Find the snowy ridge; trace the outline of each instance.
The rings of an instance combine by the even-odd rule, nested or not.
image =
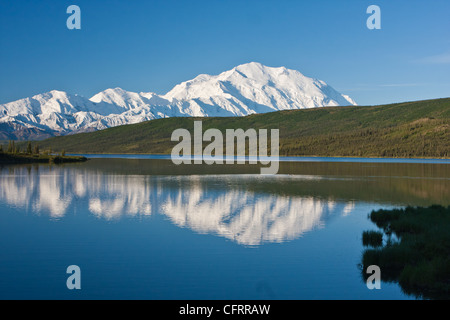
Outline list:
[[[357,105],[350,97],[341,94],[322,81],[304,76],[300,72],[282,67],[276,68],[268,67],[255,62],[238,66],[215,76],[203,74],[191,80],[178,84],[164,96],[149,92],[134,93],[119,88],[109,89],[98,93],[89,99],[79,96],[56,90],[0,105],[0,139],[23,139],[75,133],[99,130],[120,125],[137,123],[158,118],[190,116],[210,117],[215,116],[243,116],[256,113],[262,113],[275,111],[333,106]]]

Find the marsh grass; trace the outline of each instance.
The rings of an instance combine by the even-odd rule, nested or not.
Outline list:
[[[421,298],[430,299],[450,299],[450,206],[446,208],[438,205],[434,205],[426,208],[422,207],[373,211],[370,215],[370,219],[388,235],[392,232],[399,240],[395,242],[388,242],[384,247],[370,248],[364,251],[362,257],[362,266],[365,271],[369,265],[376,265],[380,266],[382,281],[395,281],[399,283],[405,293]]]
[[[382,246],[383,237],[383,233],[379,231],[375,231],[371,230],[372,231],[364,231],[362,235],[362,241],[364,246],[368,246],[377,247]]]

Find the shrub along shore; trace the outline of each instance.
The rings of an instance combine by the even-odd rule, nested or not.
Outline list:
[[[363,252],[361,265],[364,279],[368,277],[365,271],[369,265],[376,265],[380,267],[382,281],[398,282],[405,293],[424,299],[450,299],[450,208],[437,205],[428,207],[407,207],[403,209],[384,210],[372,211],[369,217],[377,226],[383,230],[385,238],[385,245],[379,246],[379,236],[371,232],[372,238],[378,238],[374,245],[368,241],[368,232],[363,233],[363,244],[369,247]]]
[[[8,147],[6,151],[3,150],[3,146],[0,145],[0,164],[8,164],[31,163],[59,163],[78,162],[82,162],[87,161],[87,158],[82,156],[66,156],[64,151],[58,154],[53,154],[50,149],[40,153],[39,147],[37,144],[33,147],[30,141],[27,144],[26,151],[21,151],[19,147],[13,142],[15,141],[10,141]]]

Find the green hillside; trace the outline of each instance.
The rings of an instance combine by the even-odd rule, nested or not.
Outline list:
[[[121,126],[95,132],[51,138],[39,143],[41,150],[50,148],[54,151],[64,150],[69,153],[131,153],[170,154],[172,147],[177,143],[170,141],[171,133],[178,128],[186,128],[193,134],[193,120],[203,120],[203,130],[210,128],[217,128],[225,135],[225,130],[241,128],[245,130],[249,128],[260,129],[279,129],[280,137],[280,156],[353,156],[376,157],[433,157],[446,158],[450,157],[450,98],[409,102],[378,106],[365,106],[333,107],[284,111],[240,117],[188,118],[168,118],[149,121],[137,124]]]

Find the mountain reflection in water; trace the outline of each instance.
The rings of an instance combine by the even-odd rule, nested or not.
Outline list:
[[[400,204],[423,205],[427,202],[444,204],[442,199],[448,199],[449,188],[448,165],[394,164],[328,164],[321,163],[309,164],[281,163],[280,174],[275,176],[264,176],[237,171],[231,172],[215,172],[209,167],[205,167],[209,174],[199,174],[199,167],[188,174],[178,167],[171,167],[169,160],[133,160],[95,159],[86,164],[59,166],[37,165],[7,166],[0,169],[0,201],[39,214],[47,214],[54,219],[62,219],[69,211],[85,212],[107,220],[117,220],[123,217],[144,216],[162,214],[177,226],[189,228],[196,232],[219,235],[243,245],[256,246],[264,243],[288,241],[301,237],[303,233],[323,226],[330,217],[351,214],[357,201],[382,203],[386,205]]]
[[[259,184],[262,178],[258,176],[242,175],[209,175],[157,176],[106,174],[87,172],[81,167],[56,167],[36,166],[32,168],[17,166],[3,169],[0,179],[0,200],[12,206],[18,207],[39,214],[47,214],[54,219],[63,219],[71,206],[77,207],[77,212],[84,211],[106,220],[115,220],[128,216],[162,214],[168,217],[177,226],[189,228],[199,233],[207,233],[219,235],[241,244],[254,246],[269,242],[281,242],[298,238],[306,231],[322,227],[330,216],[349,213],[354,206],[353,202],[339,202],[308,196],[275,195],[268,192],[247,190],[242,182]],[[281,176],[274,178],[264,177],[264,183],[268,183],[272,180],[313,179],[309,177],[294,177]]]

